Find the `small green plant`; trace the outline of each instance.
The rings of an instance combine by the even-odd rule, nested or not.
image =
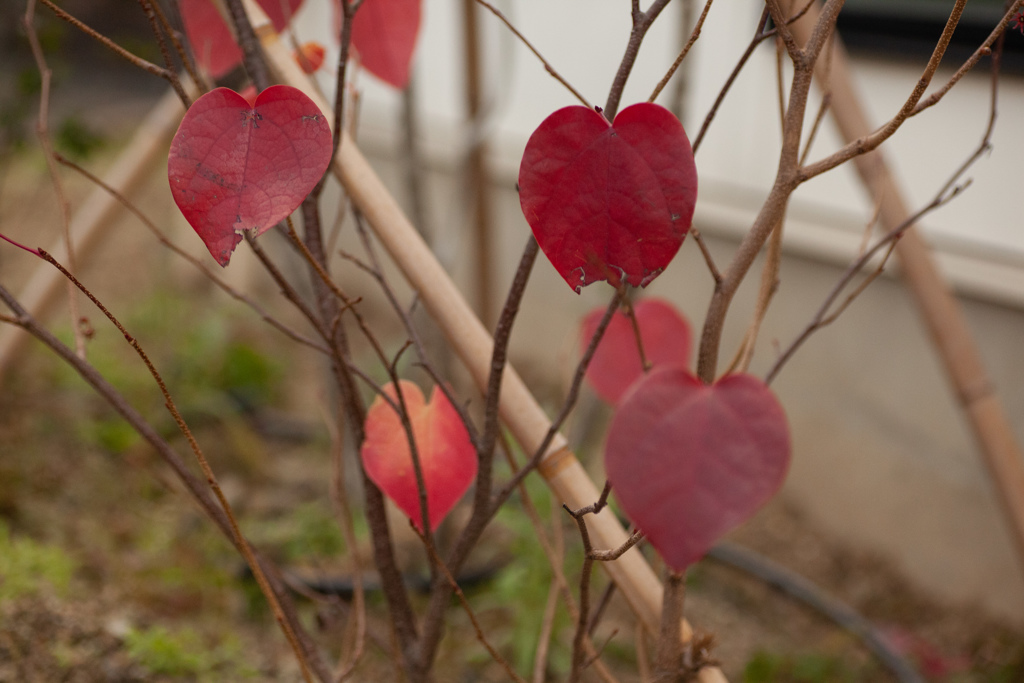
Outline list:
[[[241,647],[237,640],[228,637],[212,648],[191,628],[172,630],[157,626],[146,629],[131,629],[124,637],[126,647],[131,657],[152,673],[159,675],[196,677],[200,680],[222,680],[254,677],[257,673],[251,666],[240,664]]]
[[[33,595],[49,587],[62,594],[66,592],[76,568],[76,562],[60,548],[52,545],[42,544],[27,538],[12,538],[7,525],[0,520],[0,603],[28,595]]]
[[[782,654],[759,650],[752,657],[744,669],[743,678],[744,683],[821,683],[866,681],[871,679],[866,674],[858,673],[840,658],[822,652],[812,652],[797,654]]]
[[[69,116],[62,121],[56,133],[54,142],[58,150],[73,160],[83,160],[87,159],[104,146],[106,142],[105,137],[89,127],[86,123],[76,116]]]

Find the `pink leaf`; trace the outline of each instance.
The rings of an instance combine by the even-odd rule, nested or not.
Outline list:
[[[180,0],[180,8],[186,33],[199,64],[215,79],[225,75],[241,62],[242,53],[235,41],[231,31],[212,0]],[[287,25],[289,20],[297,11],[304,0],[258,0],[259,4],[271,20],[277,32],[281,32]]]
[[[431,529],[435,529],[467,490],[476,476],[477,466],[476,453],[465,426],[445,395],[435,387],[427,404],[419,388],[413,382],[401,381],[400,386],[411,424],[427,493],[428,511]],[[366,437],[361,449],[362,462],[368,476],[413,522],[417,528],[422,529],[418,487],[406,432],[397,412],[379,395],[368,411],[365,424]],[[393,384],[388,384],[383,391],[397,403],[397,392]]]
[[[628,388],[644,374],[632,324],[627,315],[620,311],[612,319],[587,369],[586,376],[597,395],[610,404],[616,404]],[[691,346],[691,332],[689,322],[672,304],[662,299],[644,298],[633,307],[641,335],[645,356],[652,367],[667,365],[688,366]],[[590,312],[582,321],[581,354],[586,351],[604,313],[604,306]]]
[[[421,0],[365,0],[355,13],[351,35],[351,47],[358,51],[361,63],[370,73],[397,89],[403,89],[408,85],[412,59],[421,22]],[[342,13],[335,0],[335,35],[340,35]]]
[[[582,106],[565,107],[551,114],[530,137],[522,160],[519,175],[521,208],[540,245],[560,275],[576,290],[601,279],[616,284],[623,280],[634,286],[646,286],[667,266],[677,252],[691,224],[697,190],[697,174],[690,145],[680,122],[667,110],[655,104],[640,103],[621,110],[611,126],[601,114]]]
[[[215,89],[196,100],[185,115],[172,141],[168,163],[168,173],[172,194],[179,208],[221,266],[227,265],[244,229],[258,235],[290,215],[321,178],[329,165],[332,149],[332,137],[326,119],[313,102],[295,87],[277,85],[262,91],[251,106],[240,94],[226,88]]]
[[[605,454],[605,466],[615,494],[622,507],[672,569],[680,572],[702,556],[719,538],[751,516],[776,493],[785,478],[790,456],[790,439],[784,411],[766,384],[747,374],[729,375],[708,387],[683,368],[667,366],[649,373],[624,395],[611,424]]]

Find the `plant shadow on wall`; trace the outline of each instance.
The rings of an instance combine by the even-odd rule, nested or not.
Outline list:
[[[694,155],[714,110],[692,143],[676,117],[653,101],[699,35],[709,2],[676,61],[648,101],[619,107],[640,44],[668,1],[633,7],[629,45],[603,107],[568,88],[581,104],[552,112],[530,137],[519,172],[520,205],[532,230],[492,336],[484,330],[360,154],[352,137],[351,73],[358,66],[398,89],[406,86],[421,15],[417,0],[341,0],[333,5],[338,43],[335,101],[328,104],[307,79],[324,47],[279,40],[300,0],[284,3],[225,1],[226,17],[201,0],[138,1],[158,48],[145,59],[80,22],[52,0],[29,1],[24,23],[40,77],[40,139],[60,201],[62,174],[88,171],[56,153],[46,123],[50,70],[35,27],[36,14],[52,13],[171,87],[187,108],[167,155],[172,198],[209,252],[200,259],[178,249],[130,198],[105,188],[250,317],[184,299],[172,286],[133,306],[99,293],[103,283],[0,225],[4,248],[67,280],[73,325],[55,336],[0,280],[1,322],[28,331],[62,361],[58,369],[37,357],[5,381],[3,482],[5,567],[0,677],[50,680],[79,671],[96,681],[112,666],[123,680],[277,680],[546,680],[825,680],[932,679],[995,680],[1020,674],[1020,657],[1005,629],[979,624],[980,642],[948,637],[936,645],[904,614],[886,635],[863,620],[851,622],[865,644],[821,640],[821,622],[789,612],[728,573],[741,564],[715,543],[769,501],[783,481],[790,457],[789,426],[769,382],[813,331],[829,323],[879,271],[864,271],[874,253],[888,254],[917,217],[944,204],[963,188],[958,173],[921,212],[872,242],[764,380],[746,373],[775,286],[786,201],[799,185],[877,147],[915,114],[942,99],[915,91],[904,110],[867,139],[807,162],[818,120],[807,111],[810,83],[842,3],[788,9],[768,1],[750,45],[772,40],[792,64],[779,173],[760,214],[729,263],[718,266],[691,225],[699,185]],[[545,412],[507,364],[508,343],[535,259],[541,250],[573,291],[605,280],[609,303],[584,320],[580,358],[565,399]],[[692,358],[689,322],[667,302],[637,297],[666,269],[690,233],[716,286]],[[587,380],[613,406],[603,458],[609,482],[595,487],[560,433]],[[769,249],[755,319],[734,364],[718,368],[722,328],[733,296],[765,246]],[[220,271],[241,251],[261,265],[281,297],[270,303],[232,286]],[[346,196],[344,228],[359,252],[336,252],[333,230],[322,222],[324,187],[338,179]],[[741,615],[733,624],[694,634],[682,611],[716,622],[703,597],[717,594]],[[729,641],[775,611],[805,625],[779,643],[777,621],[734,650]],[[424,306],[448,338],[443,348],[429,348],[411,309]],[[445,351],[461,357],[476,387],[442,374],[433,359]],[[416,300],[398,295],[383,266],[382,246],[410,280]],[[964,68],[990,53],[1024,1],[1017,0]],[[762,578],[784,591],[804,585],[761,564]],[[300,392],[318,397],[314,411],[284,401]],[[60,634],[44,652],[30,646],[44,632]],[[837,606],[806,589],[803,600],[820,608]],[[721,568],[696,563],[708,552]],[[222,76],[242,88],[214,87]],[[800,18],[812,27],[797,40]],[[663,568],[663,592],[651,567]]]

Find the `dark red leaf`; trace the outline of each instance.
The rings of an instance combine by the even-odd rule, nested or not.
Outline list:
[[[689,141],[679,121],[666,108],[643,102],[622,110],[611,125],[596,111],[580,106],[565,107],[551,114],[531,136],[523,156],[519,176],[521,206],[539,244],[561,276],[577,291],[594,281],[607,280],[613,284],[623,280],[634,286],[646,286],[667,266],[676,253],[690,227],[697,193],[697,174]]]
[[[612,319],[587,369],[586,377],[599,397],[611,404],[616,404],[627,389],[644,374],[633,327],[628,317],[620,311]],[[691,346],[691,332],[689,323],[669,301],[653,298],[643,298],[633,308],[641,334],[645,356],[652,367],[667,365],[688,366]],[[604,306],[590,312],[582,322],[581,354],[587,349],[605,311]]]
[[[367,71],[395,88],[404,89],[408,84],[412,59],[421,22],[421,0],[364,0],[355,13],[351,36],[351,45],[359,54],[360,61]],[[335,35],[340,35],[342,15],[337,0],[335,0]]]
[[[477,466],[476,453],[465,426],[445,395],[435,387],[429,403],[425,403],[420,389],[412,382],[400,381],[401,391],[411,423],[427,494],[428,511],[431,529],[435,529],[466,491],[476,476]],[[407,436],[398,413],[379,395],[369,409],[365,423],[366,437],[361,449],[361,456],[367,475],[413,522],[418,528],[422,529],[418,488]],[[394,384],[388,384],[383,391],[397,403],[397,393]]]
[[[282,220],[295,210],[324,174],[332,154],[332,136],[326,119],[313,102],[295,87],[277,85],[261,91],[252,106],[239,94],[226,88],[215,89],[196,100],[185,115],[172,141],[168,163],[168,173],[172,194],[179,208],[221,266],[227,265],[244,229],[258,235]]]
[[[744,374],[730,375],[707,387],[685,369],[665,366],[648,374],[628,391],[619,405],[610,427],[605,456],[606,471],[615,495],[627,515],[644,533],[671,569],[681,571],[701,557],[724,534],[747,519],[776,493],[785,478],[790,456],[790,437],[783,409],[767,386],[760,379]]]
[[[216,79],[231,71],[241,61],[242,53],[235,41],[231,31],[212,0],[179,0],[182,18],[187,36],[201,67]],[[256,0],[272,21],[276,31],[281,32],[287,25],[289,20],[298,10],[304,0]]]

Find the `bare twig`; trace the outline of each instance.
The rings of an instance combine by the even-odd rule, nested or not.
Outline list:
[[[424,541],[430,555],[431,562],[439,568],[473,625],[477,639],[486,649],[494,661],[501,665],[509,677],[517,683],[527,683],[497,651],[488,641],[478,621],[461,588],[445,564],[437,554],[432,545],[420,534]],[[419,535],[419,530],[414,528]]]
[[[263,53],[262,48],[247,14],[241,0],[224,0],[227,9],[234,28],[238,44],[243,54],[243,64],[257,90],[261,91],[270,86],[272,82]]]
[[[210,85],[203,75],[201,75],[196,67],[192,52],[181,42],[177,31],[172,27],[165,14],[158,3],[151,0],[138,0],[149,6],[156,15],[164,32],[170,39],[185,69],[194,83],[204,92],[210,90]],[[173,68],[168,62],[168,69]],[[175,0],[173,4],[177,5]]]
[[[945,53],[967,0],[958,0],[950,13],[943,31],[923,72],[902,107],[888,122],[868,135],[853,141],[824,159],[802,167],[799,171],[799,178],[801,182],[821,174],[855,157],[873,150],[895,133],[907,119],[923,110],[917,108],[935,73]],[[992,45],[1009,22],[1016,8],[1024,6],[1024,0],[1017,0],[986,40],[965,63],[961,69],[964,73],[978,61],[984,54],[988,54]],[[936,92],[930,99],[933,105],[960,79],[955,76],[948,84],[946,89]]]
[[[655,88],[647,102],[653,102],[657,97],[682,63],[689,51],[700,35],[703,24],[712,4],[713,0],[707,0],[701,14],[696,23],[689,39],[665,75]]]
[[[768,37],[764,30],[770,15],[766,7],[763,11],[756,30],[754,36],[743,53],[724,84],[707,114],[692,144],[693,152],[696,153],[709,127],[732,85],[752,55],[755,49],[762,41]]]
[[[138,0],[150,24],[165,63],[165,70],[169,77],[173,88],[187,108],[191,106],[191,100],[181,83],[178,77],[173,60],[160,24],[162,14],[158,15],[158,9],[155,3],[148,0]],[[166,19],[162,20],[166,27]]]
[[[624,88],[639,53],[641,44],[648,30],[664,8],[668,5],[669,0],[654,0],[646,12],[640,11],[638,2],[634,1],[632,5],[632,27],[629,40],[618,69],[612,83],[603,113],[608,121],[612,121],[616,115]]]
[[[622,299],[622,292],[617,292],[609,304],[591,340],[578,365],[567,396],[558,415],[552,423],[545,437],[527,464],[510,478],[508,482],[493,496],[492,509],[495,513],[528,473],[537,467],[557,433],[575,405],[584,376],[597,347]]]
[[[36,126],[36,134],[42,148],[60,212],[62,235],[65,245],[69,267],[72,272],[77,272],[77,265],[70,230],[70,210],[61,179],[54,161],[54,152],[48,129],[50,88],[52,73],[48,66],[34,26],[35,4],[34,0],[29,0],[23,20],[23,24],[41,79],[40,102]],[[70,280],[67,284],[67,298],[75,344],[76,352],[81,358],[85,358],[85,335],[81,326],[85,322],[80,314],[78,296]]]
[[[641,332],[632,301],[625,294],[625,285],[620,283],[620,294],[622,297],[622,306],[625,310],[624,312],[630,324],[640,361],[641,367],[644,373],[648,372],[652,366],[651,362],[647,359],[642,338]]]
[[[37,0],[48,7],[55,15],[98,41],[106,47],[134,65],[169,82],[187,107],[191,99],[186,95],[176,74],[172,71],[158,66],[131,53],[71,15],[56,5],[50,0]],[[30,5],[36,0],[30,0]]]
[[[639,543],[646,537],[642,530],[636,529],[622,545],[617,548],[606,550],[595,550],[590,552],[590,557],[597,561],[613,561],[619,558],[627,551]]]
[[[339,412],[333,419],[326,415],[324,421],[330,437],[332,470],[330,494],[342,533],[352,558],[353,602],[353,612],[351,617],[355,622],[354,644],[347,660],[339,658],[334,674],[334,680],[338,683],[348,678],[353,672],[364,651],[367,630],[366,625],[367,620],[363,579],[363,568],[347,493],[345,478],[343,429],[344,417]]]
[[[947,183],[934,198],[931,202],[891,230],[862,255],[851,264],[829,294],[811,321],[792,343],[780,355],[773,366],[766,375],[765,382],[770,384],[799,347],[816,331],[829,324],[864,290],[866,283],[855,290],[834,315],[829,314],[833,304],[851,281],[882,248],[891,249],[902,234],[917,223],[920,218],[948,202],[960,193],[966,186]],[[970,163],[976,160],[980,154],[975,153],[953,178],[958,178]],[[869,282],[875,278],[880,271],[869,277]]]
[[[476,0],[478,3],[486,8],[507,26],[510,31],[532,52],[543,65],[546,71],[567,89],[571,92],[582,105],[588,108],[593,108],[583,95],[578,92],[567,80],[563,78],[539,52],[511,23],[498,9],[485,0]]]
[[[722,282],[722,277],[709,250],[704,241],[702,233],[695,226],[691,226],[690,233],[697,244],[699,248],[714,282],[716,287]]]
[[[777,27],[766,31],[765,30],[770,14],[767,6],[763,11],[753,38],[743,53],[724,84],[707,114],[697,135],[693,141],[693,151],[696,153],[711,123],[714,119],[726,95],[758,45],[765,40],[777,34]],[[816,0],[806,0],[805,5],[785,22],[790,25],[804,16]]]
[[[798,172],[799,149],[808,97],[816,62],[831,33],[843,0],[829,0],[822,9],[811,35],[795,63],[784,128],[783,141],[775,181],[753,224],[736,251],[733,260],[711,298],[703,327],[697,365],[697,374],[703,382],[710,384],[714,380],[725,317],[732,299],[771,232],[783,216],[791,194],[800,183]]]
[[[746,372],[752,359],[761,325],[766,315],[770,303],[779,286],[779,273],[781,265],[782,243],[785,222],[783,217],[773,232],[769,240],[766,258],[762,269],[761,280],[754,312],[735,361],[728,372]]]

